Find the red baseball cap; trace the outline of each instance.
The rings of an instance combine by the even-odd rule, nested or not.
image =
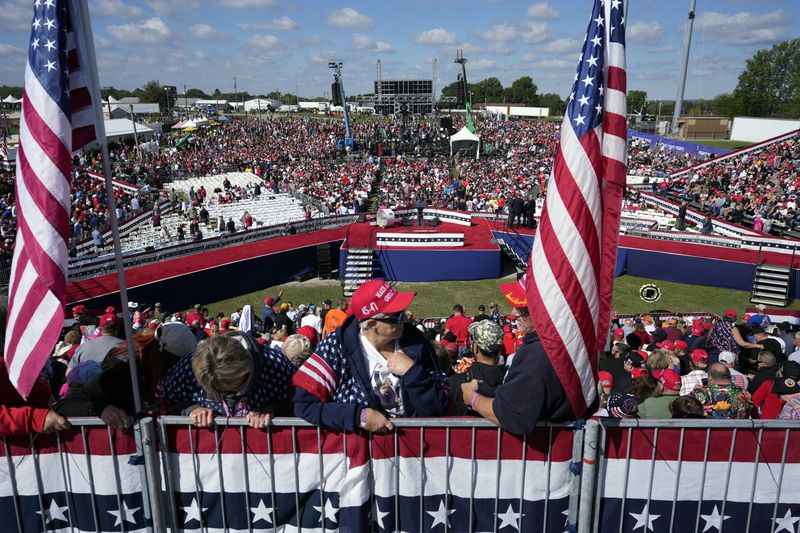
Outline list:
[[[105,309],[105,313],[108,314],[116,314],[117,311],[115,307],[113,306],[109,306]]]
[[[729,318],[736,319],[738,315],[736,311],[733,309],[729,309],[725,311],[725,316]]]
[[[357,319],[363,320],[379,314],[391,314],[403,311],[410,305],[416,294],[415,292],[399,292],[383,279],[373,279],[362,284],[355,292],[351,298],[351,308]]]
[[[691,352],[691,359],[696,362],[700,363],[704,363],[704,364],[708,362],[708,353],[704,350],[700,349],[696,349]]]
[[[78,306],[73,307],[72,311],[73,315],[77,315],[85,311],[86,311],[86,309],[84,305],[76,305]]]
[[[273,301],[273,298],[269,296],[264,299],[264,304],[270,306],[268,305],[272,305]]]
[[[679,374],[670,368],[662,370],[657,370],[653,371],[653,377],[657,379],[666,389],[677,391],[681,389],[681,378]]]
[[[702,336],[704,332],[704,328],[702,324],[698,323],[694,323],[692,327],[692,335],[696,337]]]
[[[118,325],[118,319],[116,315],[112,314],[106,314],[100,317],[100,327],[102,328],[107,326],[114,327]]]
[[[631,378],[634,379],[642,377],[647,377],[650,375],[649,371],[645,368],[636,368],[636,367],[631,369]]]
[[[655,345],[659,348],[661,348],[670,351],[674,351],[675,349],[675,343],[669,340],[664,341]]]
[[[312,345],[312,349],[315,348],[319,340],[319,336],[317,330],[310,326],[307,325],[300,328],[299,327],[298,334],[306,337],[310,341]]]
[[[610,372],[604,371],[599,371],[598,374],[598,381],[602,386],[607,387],[613,387],[613,376]]]
[[[622,328],[616,328],[614,332],[614,337],[617,338],[617,337],[622,338],[625,336],[624,331]]]
[[[688,344],[685,342],[681,340],[677,340],[674,344],[675,344],[675,349],[679,351],[684,351],[688,349]]]
[[[512,307],[519,308],[523,308],[528,306],[527,293],[527,279],[525,274],[519,280],[512,282],[498,285],[507,301]]]

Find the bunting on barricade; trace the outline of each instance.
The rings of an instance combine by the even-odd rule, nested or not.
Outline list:
[[[74,533],[104,531],[144,532],[149,521],[145,517],[142,482],[136,466],[136,449],[133,434],[110,429],[103,425],[92,427],[82,426],[60,434],[13,437],[5,438],[0,453],[4,456],[0,461],[0,522],[2,531],[47,532],[69,531]]]
[[[709,427],[711,423],[703,421],[706,427],[668,428],[606,427],[599,482],[600,500],[599,532],[606,533],[623,531],[640,532],[696,531],[700,532],[745,531],[757,532],[795,531],[800,518],[800,501],[797,496],[800,479],[800,431],[780,428],[744,428]]]

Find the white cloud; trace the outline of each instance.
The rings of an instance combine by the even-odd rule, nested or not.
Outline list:
[[[147,4],[160,16],[165,17],[169,17],[175,15],[182,15],[191,13],[199,7],[199,2],[196,0],[183,0],[179,1],[171,0],[147,0]]]
[[[370,51],[376,53],[391,53],[395,51],[391,45],[382,41],[375,41],[372,37],[362,34],[353,34],[353,44],[357,49]]]
[[[94,44],[96,49],[106,50],[113,48],[113,43],[109,40],[99,36],[94,35]]]
[[[101,17],[108,17],[128,19],[134,19],[144,16],[144,12],[140,7],[127,5],[120,0],[92,0],[90,7],[90,14]]]
[[[229,39],[226,35],[216,30],[207,24],[195,24],[189,28],[190,33],[196,38],[198,39],[210,41],[223,41]]]
[[[0,43],[0,56],[7,55],[20,55],[26,52],[22,49],[11,45]]]
[[[414,36],[412,40],[417,44],[430,45],[449,45],[457,43],[457,37],[455,33],[447,31],[443,28],[440,27],[424,31]]]
[[[107,29],[108,34],[125,43],[141,45],[156,44],[163,42],[171,36],[171,31],[163,21],[158,16],[139,23],[135,23],[120,25],[110,25]]]
[[[280,39],[278,37],[271,35],[255,34],[248,38],[247,41],[252,46],[257,48],[262,51],[275,51],[282,46]]]
[[[765,45],[774,44],[782,40],[786,35],[785,27],[791,19],[790,15],[782,9],[760,15],[755,15],[749,12],[741,12],[730,14],[711,12],[701,13],[695,22],[695,31],[705,31],[709,39],[722,44],[751,45]]]
[[[10,1],[0,2],[0,31],[6,31],[10,32],[17,31],[26,31],[30,32],[32,16],[31,2]]]
[[[552,7],[546,0],[545,2],[533,4],[527,9],[526,14],[527,18],[535,20],[555,20],[561,17],[559,11]]]
[[[577,61],[566,59],[558,59],[554,58],[546,59],[541,59],[539,54],[531,53],[524,55],[522,59],[534,69],[550,71],[553,70],[562,70],[569,69],[574,71],[577,64]]]
[[[567,38],[559,38],[543,44],[537,47],[537,51],[541,53],[556,54],[566,54],[575,52],[576,53],[580,51],[581,47],[581,43],[576,40]]]
[[[266,23],[244,23],[238,24],[239,28],[244,31],[288,31],[297,27],[296,21],[286,16],[284,16]]]
[[[479,32],[479,35],[485,40],[497,43],[503,43],[520,42],[528,44],[534,44],[544,42],[548,37],[551,29],[547,23],[533,22],[525,22],[521,24],[505,23],[497,24],[487,31]]]
[[[340,54],[333,50],[323,50],[318,52],[314,53],[309,56],[309,60],[316,63],[328,63],[331,59],[336,57]]]
[[[217,4],[231,8],[256,8],[258,9],[273,8],[277,6],[276,0],[215,0]]]
[[[479,70],[477,71],[486,70],[492,70],[496,69],[497,65],[495,61],[490,60],[483,58],[485,59],[480,59],[474,62],[469,62],[469,68],[472,70]]]
[[[341,28],[358,29],[368,29],[374,26],[373,20],[369,17],[349,7],[346,7],[329,13],[326,19],[328,25]]]
[[[664,34],[660,23],[656,21],[645,21],[639,20],[630,25],[626,30],[626,39],[628,42],[645,43],[652,45],[658,44],[662,39]]]
[[[506,43],[511,42],[517,39],[519,35],[519,28],[515,25],[507,23],[496,24],[492,29],[486,31],[480,32],[480,36],[485,39],[490,41]]]

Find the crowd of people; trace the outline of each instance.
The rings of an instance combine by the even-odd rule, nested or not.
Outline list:
[[[73,325],[65,329],[27,403],[22,401],[5,376],[0,377],[0,435],[67,428],[66,416],[97,416],[114,428],[127,428],[138,414],[183,414],[200,427],[210,426],[216,417],[244,417],[252,427],[265,427],[273,416],[297,416],[317,425],[337,429],[379,431],[391,429],[394,418],[421,416],[481,416],[516,434],[530,433],[540,420],[559,422],[590,416],[622,418],[727,418],[798,419],[800,415],[800,332],[792,333],[788,323],[773,325],[762,309],[738,322],[736,310],[728,310],[724,317],[656,318],[650,315],[626,318],[613,325],[607,351],[599,360],[596,401],[584,413],[575,413],[532,324],[524,278],[499,287],[509,307],[491,302],[470,316],[460,304],[453,305],[451,316],[431,326],[429,320],[418,320],[411,311],[415,294],[401,292],[379,278],[362,284],[350,299],[294,305],[283,292],[266,296],[260,313],[248,305],[234,311],[213,313],[198,303],[188,311],[168,312],[162,304],[130,303],[127,312],[133,325],[133,353],[137,360],[142,413],[136,413],[121,311],[109,306],[99,317],[80,305],[72,307]]]
[[[797,196],[800,185],[800,134],[795,134],[787,139],[769,144],[758,150],[724,159],[701,167],[682,176],[671,184],[670,192],[681,199],[699,204],[701,208],[711,215],[740,225],[746,222],[757,231],[769,233],[772,228],[793,230],[798,225]]]
[[[515,196],[526,202],[542,200],[560,135],[559,121],[504,120],[476,116],[474,120],[485,152],[481,158],[449,158],[448,133],[435,118],[402,121],[396,116],[353,122],[351,134],[366,151],[344,154],[336,149],[336,141],[345,133],[342,121],[304,118],[233,119],[187,133],[181,130],[160,135],[154,149],[152,142],[147,149],[122,144],[112,146],[109,156],[113,176],[135,184],[140,190],[114,189],[120,221],[149,210],[168,189],[164,181],[184,175],[198,176],[245,170],[255,173],[263,188],[278,193],[302,193],[308,200],[308,209],[326,215],[359,213],[367,208],[371,192],[378,192],[375,206],[408,207],[422,201],[434,207],[509,214]],[[699,204],[708,214],[741,224],[746,222],[759,231],[794,229],[798,222],[796,195],[799,156],[798,135],[755,152],[702,167],[671,184],[654,185],[656,192]],[[73,256],[107,248],[104,236],[110,225],[104,182],[88,172],[103,173],[100,153],[86,152],[75,156],[71,193],[70,248]],[[702,161],[693,155],[672,151],[648,140],[632,137],[629,143],[628,174],[650,178],[666,176]],[[11,174],[5,174],[6,191],[0,200],[3,215],[0,221],[0,266],[9,264],[17,222]],[[255,191],[231,188],[204,200],[228,203],[251,197]],[[191,198],[183,211],[202,208]],[[466,124],[463,117],[454,118],[454,130]],[[179,234],[178,228],[164,228],[173,238]]]
[[[601,399],[601,414],[621,418],[719,418],[734,419],[751,418],[797,420],[800,407],[800,332],[792,333],[789,323],[772,324],[760,304],[757,314],[744,316],[742,321],[737,321],[738,312],[730,308],[719,320],[696,318],[690,321],[675,316],[661,322],[649,315],[625,319],[614,332],[610,353],[598,363],[598,392]]]

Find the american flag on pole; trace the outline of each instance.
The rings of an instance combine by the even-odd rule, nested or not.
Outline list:
[[[16,197],[18,204],[18,224],[10,283],[8,318],[5,341],[5,360],[11,381],[22,395],[26,396],[57,340],[63,324],[68,256],[71,164],[72,152],[95,139],[94,114],[85,61],[75,42],[86,40],[75,38],[81,29],[77,0],[35,0],[21,114],[16,176]]]
[[[2,155],[4,159],[8,159],[8,146],[7,129],[3,128],[3,136],[2,145],[0,145],[0,155]]]
[[[544,347],[564,387],[574,412],[580,416],[596,396],[593,369],[596,365],[596,353],[605,340],[609,323],[621,206],[626,177],[626,85],[623,0],[595,0],[593,9],[561,131],[561,138],[547,190],[547,194],[528,267],[528,300],[535,326]]]

